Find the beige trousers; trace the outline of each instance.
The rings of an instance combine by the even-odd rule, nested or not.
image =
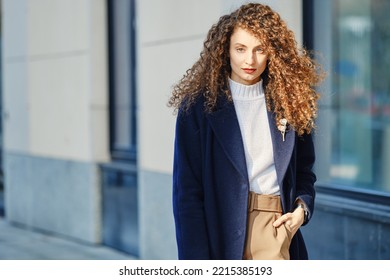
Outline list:
[[[282,215],[282,210],[280,196],[266,195],[260,195],[253,192],[249,192],[248,214],[247,233],[243,259],[250,260],[286,260],[290,259],[289,248],[292,237],[292,232],[283,224],[277,228],[273,227],[273,222]]]

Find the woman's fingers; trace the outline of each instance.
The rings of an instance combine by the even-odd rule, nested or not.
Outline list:
[[[302,209],[298,209],[292,213],[290,213],[290,212],[283,215],[274,222],[273,225],[276,228],[280,226],[284,223],[294,232],[298,230],[299,227],[303,224],[304,218],[304,214]]]
[[[273,224],[274,227],[278,227],[289,220],[290,218],[291,220],[291,217],[292,213],[287,213],[283,215],[276,220]]]

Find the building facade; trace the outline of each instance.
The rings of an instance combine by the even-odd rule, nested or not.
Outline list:
[[[143,259],[177,259],[171,200],[171,185],[175,116],[172,109],[166,106],[172,87],[197,58],[208,30],[220,16],[233,10],[246,1],[220,0],[17,0],[1,0],[2,41],[2,169],[4,173],[4,215],[8,221],[80,241],[95,244],[103,243]],[[390,90],[387,65],[390,61],[389,19],[385,16],[390,7],[385,0],[338,0],[322,1],[300,0],[258,1],[267,4],[279,12],[296,35],[297,43],[313,50],[328,74],[324,83],[319,89],[322,95],[317,129],[315,136],[317,154],[316,171],[318,177],[316,206],[312,222],[302,230],[312,259],[390,259],[390,177],[386,171],[390,168],[389,114]]]

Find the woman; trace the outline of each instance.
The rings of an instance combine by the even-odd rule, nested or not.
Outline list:
[[[176,128],[173,181],[173,201],[179,259],[307,259],[308,255],[299,228],[310,220],[313,210],[315,193],[314,184],[316,177],[312,170],[315,158],[311,134],[317,112],[318,95],[313,88],[319,81],[317,67],[304,51],[297,48],[294,36],[278,14],[265,5],[251,3],[242,6],[231,14],[223,16],[209,31],[199,58],[174,88],[169,105],[179,109]]]

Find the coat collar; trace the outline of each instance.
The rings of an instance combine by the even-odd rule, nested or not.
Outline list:
[[[241,176],[248,182],[248,176],[242,137],[234,105],[234,103],[223,98],[221,104],[216,111],[206,115],[216,136],[228,158]],[[283,187],[283,179],[290,161],[294,147],[295,139],[295,135],[294,131],[287,131],[285,135],[285,141],[282,140],[282,136],[276,125],[274,115],[272,112],[268,112],[268,117],[272,140],[275,166],[277,174],[279,186]]]

